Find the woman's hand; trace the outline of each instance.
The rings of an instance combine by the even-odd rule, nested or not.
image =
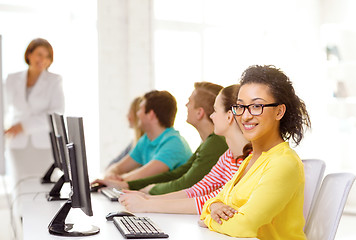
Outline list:
[[[120,203],[129,211],[134,212],[146,212],[147,210],[148,205],[147,204],[147,199],[146,199],[139,194],[131,193],[126,193],[122,195],[121,195],[119,199]]]
[[[113,187],[119,189],[123,189],[128,188],[128,186],[127,182],[118,180],[119,179],[113,178],[107,178],[103,179],[97,179],[90,184],[96,183],[103,184],[107,186],[108,187]]]
[[[150,195],[142,192],[140,191],[129,190],[123,189],[122,192],[131,194],[135,194],[142,197],[146,199],[149,199],[150,197]]]
[[[123,177],[115,172],[114,169],[110,169],[112,170],[108,170],[105,174],[104,179],[111,179],[121,181],[125,180],[123,178]]]
[[[14,137],[20,133],[23,132],[23,128],[21,123],[17,123],[19,124],[16,124],[11,127],[5,131],[5,135],[12,137]]]
[[[222,224],[222,223],[221,219],[228,220],[228,219],[233,217],[236,212],[238,211],[228,205],[225,204],[221,202],[217,202],[210,205],[211,216],[213,220],[220,224]]]
[[[198,224],[199,226],[204,228],[208,228],[206,224],[205,224],[203,220],[198,220]]]
[[[149,194],[149,192],[155,185],[156,184],[151,184],[147,186],[146,187],[139,190],[139,191],[144,193]]]

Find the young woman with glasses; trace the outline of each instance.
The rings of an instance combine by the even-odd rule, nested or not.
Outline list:
[[[262,240],[269,239],[306,239],[303,229],[305,223],[303,215],[304,189],[304,170],[302,162],[295,151],[291,149],[287,140],[293,140],[297,146],[303,138],[305,128],[310,126],[310,120],[304,102],[296,95],[290,79],[280,70],[272,66],[250,66],[242,75],[236,104],[232,105],[234,116],[246,139],[252,143],[253,153],[245,159],[231,181],[228,182],[217,196],[207,201],[203,207],[200,224],[207,227],[211,230],[236,237],[256,237]]]

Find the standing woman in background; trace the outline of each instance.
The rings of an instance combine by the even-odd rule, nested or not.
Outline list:
[[[5,134],[7,138],[7,173],[10,177],[13,184],[26,177],[33,176],[41,176],[47,169],[53,161],[53,158],[50,147],[48,114],[53,113],[63,114],[64,110],[64,95],[62,85],[62,76],[47,71],[53,60],[53,49],[49,42],[44,39],[38,38],[31,41],[26,50],[24,55],[25,61],[29,66],[27,70],[8,75],[5,85],[5,112],[10,127],[5,130]]]

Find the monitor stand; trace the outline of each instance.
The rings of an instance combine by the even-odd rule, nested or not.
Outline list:
[[[41,183],[43,184],[54,183],[56,182],[51,181],[51,176],[55,168],[55,164],[53,163],[42,178],[41,179]]]
[[[68,198],[64,198],[60,196],[62,194],[60,194],[62,187],[65,182],[65,178],[63,174],[61,177],[56,183],[51,190],[47,196],[47,200],[50,201],[67,200],[68,200]]]
[[[51,222],[48,227],[49,233],[54,235],[65,236],[88,236],[97,234],[100,230],[98,227],[90,225],[86,226],[80,225],[82,224],[77,224],[65,223],[65,220],[72,206],[71,205],[71,200],[68,200],[61,208]]]

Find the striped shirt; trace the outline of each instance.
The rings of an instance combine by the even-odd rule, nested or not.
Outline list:
[[[194,198],[198,214],[201,214],[201,211],[205,202],[209,199],[216,196],[227,182],[232,179],[233,176],[237,171],[243,160],[242,158],[237,159],[237,160],[233,158],[232,152],[228,149],[223,155],[221,155],[218,161],[207,175],[200,181],[194,185],[190,188],[186,189],[185,190],[189,198]]]

